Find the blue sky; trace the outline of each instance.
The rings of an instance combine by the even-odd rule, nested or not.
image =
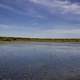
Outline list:
[[[80,0],[0,0],[0,36],[11,36],[28,37],[32,37],[49,38],[80,38]]]

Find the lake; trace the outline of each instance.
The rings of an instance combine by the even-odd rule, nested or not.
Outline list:
[[[43,43],[34,42],[30,43],[18,43],[17,45],[17,43],[0,44],[0,80],[80,80],[80,44],[74,43]]]

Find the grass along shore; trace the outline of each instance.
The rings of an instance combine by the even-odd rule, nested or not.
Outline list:
[[[57,39],[53,38],[55,39],[49,38],[27,38],[15,37],[0,37],[0,41],[3,42],[15,42],[13,41],[18,42],[22,42],[20,41],[25,42],[23,41],[28,42],[26,41],[33,42],[80,42],[80,38],[55,38]]]

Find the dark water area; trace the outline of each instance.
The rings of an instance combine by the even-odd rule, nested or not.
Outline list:
[[[19,44],[0,44],[0,80],[80,80],[80,44],[74,43],[76,44],[70,43],[28,43],[30,44],[26,43],[21,44],[23,43]]]

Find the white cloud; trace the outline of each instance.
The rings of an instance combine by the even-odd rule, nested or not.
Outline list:
[[[50,30],[43,31],[46,33],[53,34],[80,34],[80,29],[66,29],[68,30],[64,29],[52,29]]]
[[[11,10],[15,10],[14,9],[6,5],[2,4],[0,4],[0,7],[3,8]]]
[[[0,4],[0,8],[6,9],[15,13],[19,14],[26,15],[26,13],[14,8],[15,7],[8,6],[10,5]]]
[[[45,34],[49,35],[53,35],[58,34],[56,35],[63,34],[79,34],[80,36],[80,29],[47,29],[43,30],[39,30],[35,32],[39,35],[40,34],[45,35],[43,34],[47,35]]]
[[[52,12],[66,13],[79,14],[80,16],[80,5],[77,3],[72,3],[66,0],[67,1],[55,0],[29,0],[32,2],[36,4],[38,4],[42,5],[46,7]]]
[[[66,14],[66,13],[71,14],[75,14],[80,15],[80,4],[78,3],[72,3],[67,0],[63,1],[64,0],[18,0],[14,1],[15,2],[13,3],[14,2],[12,1],[9,2],[9,0],[5,2],[7,3],[14,4],[15,4],[15,5],[21,9],[20,11],[19,9],[12,7],[14,6],[11,6],[7,4],[1,4],[0,2],[0,7],[6,9],[7,9],[18,14],[27,15],[37,18],[44,19],[46,18],[38,12],[38,10],[34,7],[35,6],[30,4],[32,3],[36,4],[34,5],[38,4],[46,8],[43,9],[47,8],[53,15],[53,13],[57,13]]]
[[[5,29],[9,28],[9,26],[4,24],[0,24],[0,29]]]
[[[19,27],[16,25],[12,25],[0,24],[0,35],[7,36],[15,36],[28,37],[35,37],[48,38],[80,38],[80,29],[45,29],[44,31],[44,29],[33,27],[35,28],[31,27],[24,27],[26,26],[20,27],[19,25]]]
[[[30,6],[26,7],[28,6],[23,7],[25,6],[22,6],[22,11],[17,9],[18,8],[15,8],[11,6],[4,4],[0,4],[0,8],[5,9],[18,14],[23,15],[31,16],[31,17],[39,19],[45,19],[45,16],[42,15],[38,13],[38,11],[34,8]],[[18,3],[17,2],[17,4],[18,4]],[[24,2],[24,4],[25,4],[25,3]]]
[[[37,37],[46,38],[80,38],[80,29],[66,29],[68,30],[64,29],[52,29],[48,30],[42,30],[35,33],[37,34],[33,34],[32,38],[33,37]]]

